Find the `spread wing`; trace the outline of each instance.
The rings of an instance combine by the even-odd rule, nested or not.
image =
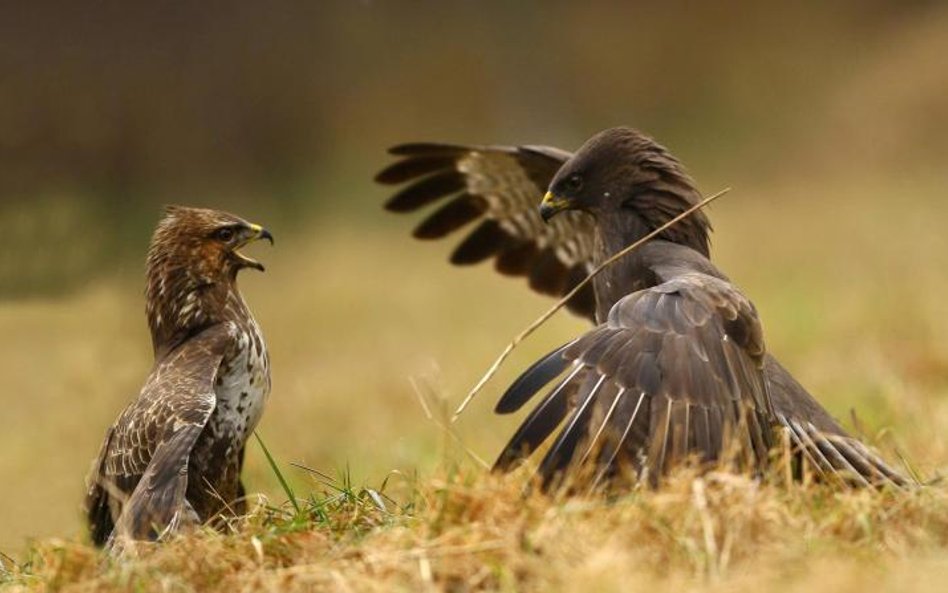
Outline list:
[[[797,453],[804,458],[816,473],[823,476],[833,476],[847,483],[859,486],[880,485],[911,486],[912,480],[893,468],[875,451],[857,439],[849,436],[819,403],[772,357],[765,358],[765,375],[768,382],[768,391],[772,398],[777,419],[789,434],[792,445]]]
[[[230,323],[211,327],[185,342],[157,364],[137,400],[128,407],[108,432],[94,470],[85,505],[94,542],[102,546],[115,534],[137,539],[157,537],[163,530],[189,518],[184,516],[190,511],[184,497],[187,486],[187,471],[190,452],[215,407],[214,383],[223,357],[233,343],[234,335]]]
[[[595,470],[597,482],[628,467],[647,475],[653,482],[674,463],[693,456],[701,461],[734,460],[756,468],[766,463],[773,438],[771,426],[774,416],[762,372],[764,346],[760,324],[754,306],[734,287],[723,280],[692,272],[621,299],[611,310],[607,322],[545,357],[521,376],[501,398],[496,411],[507,414],[518,409],[546,385],[565,375],[528,416],[498,458],[494,469],[506,470],[533,453],[559,425],[563,426],[538,468],[546,489],[569,468]]]
[[[451,262],[458,265],[472,264],[493,258],[496,269],[504,274],[527,277],[531,288],[545,295],[562,296],[592,271],[594,230],[592,217],[580,212],[564,212],[545,225],[537,208],[556,172],[571,155],[556,148],[533,146],[471,146],[419,143],[394,146],[389,152],[400,159],[383,170],[375,177],[378,182],[389,185],[408,184],[386,202],[385,208],[394,212],[413,212],[435,203],[439,206],[415,228],[414,236],[421,239],[440,239],[472,223],[478,223],[451,254]],[[591,285],[576,295],[568,305],[571,311],[594,320],[595,300]]]

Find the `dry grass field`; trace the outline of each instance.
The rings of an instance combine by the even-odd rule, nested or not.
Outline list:
[[[521,498],[522,474],[501,480],[487,475],[468,452],[490,461],[519,418],[495,418],[490,411],[499,391],[534,357],[586,327],[564,312],[523,345],[448,434],[438,425],[511,337],[549,305],[518,281],[499,277],[487,266],[459,271],[445,264],[449,244],[424,245],[407,237],[411,221],[373,211],[316,218],[305,232],[278,239],[276,247],[257,246],[253,252],[269,266],[266,274],[243,273],[242,288],[270,340],[275,388],[259,431],[300,500],[295,512],[256,442],[250,445],[246,470],[249,491],[262,493],[261,506],[230,535],[199,533],[112,563],[85,544],[78,508],[85,475],[106,426],[138,388],[151,363],[138,270],[132,265],[67,296],[0,303],[1,371],[6,393],[0,433],[0,521],[1,581],[13,590],[102,590],[575,591],[664,590],[753,591],[942,590],[948,575],[948,491],[939,482],[918,492],[835,492],[828,488],[758,484],[737,476],[680,476],[661,492],[637,492],[614,501]],[[791,179],[764,187],[740,186],[712,207],[715,260],[757,303],[770,349],[850,427],[853,408],[865,435],[894,459],[897,448],[925,478],[935,478],[948,459],[948,247],[943,177],[917,178],[915,182]],[[331,486],[291,463],[312,467],[334,478]],[[418,393],[427,399],[435,419],[428,419]],[[267,212],[241,212],[265,224]]]

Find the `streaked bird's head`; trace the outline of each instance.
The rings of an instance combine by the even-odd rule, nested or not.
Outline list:
[[[159,263],[187,269],[207,282],[218,282],[234,278],[242,268],[265,269],[261,263],[240,253],[240,249],[257,240],[265,239],[273,243],[273,238],[269,231],[259,225],[248,222],[230,213],[208,209],[179,206],[167,206],[164,217],[159,223],[153,236],[149,253],[149,263]]]
[[[247,245],[258,240],[265,239],[273,243],[273,237],[269,231],[230,213],[208,209],[179,206],[168,206],[154,233],[148,253],[146,269],[147,282],[146,293],[148,317],[156,352],[169,340],[174,341],[180,334],[220,320],[230,305],[229,298],[236,294],[236,278],[239,271],[245,268],[264,270],[263,264],[239,252]]]
[[[600,132],[587,141],[556,173],[540,206],[540,212],[545,222],[564,210],[582,210],[595,217],[600,227],[607,223],[618,223],[619,227],[628,229],[627,244],[653,230],[700,201],[702,197],[679,161],[664,148],[649,137],[632,128],[618,127]],[[662,238],[689,246],[707,256],[709,251],[710,222],[700,210],[664,232]]]

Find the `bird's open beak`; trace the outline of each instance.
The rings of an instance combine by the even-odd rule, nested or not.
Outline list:
[[[545,195],[539,207],[539,212],[544,222],[547,222],[556,214],[571,207],[571,203],[567,199],[559,197],[548,191]]]
[[[262,226],[254,224],[250,224],[246,238],[239,244],[238,249],[243,247],[251,243],[261,240],[268,240],[272,246],[274,242],[272,234]],[[233,252],[240,262],[242,267],[248,267],[256,269],[260,271],[266,271],[262,263],[241,253],[236,248]]]

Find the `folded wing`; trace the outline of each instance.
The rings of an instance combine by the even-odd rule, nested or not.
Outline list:
[[[128,407],[108,433],[93,471],[85,505],[93,541],[102,546],[117,535],[137,539],[154,538],[180,523],[197,519],[184,497],[187,488],[189,455],[215,406],[214,384],[221,361],[233,342],[233,331],[229,324],[220,324],[209,328],[182,344],[157,364],[137,400]]]

